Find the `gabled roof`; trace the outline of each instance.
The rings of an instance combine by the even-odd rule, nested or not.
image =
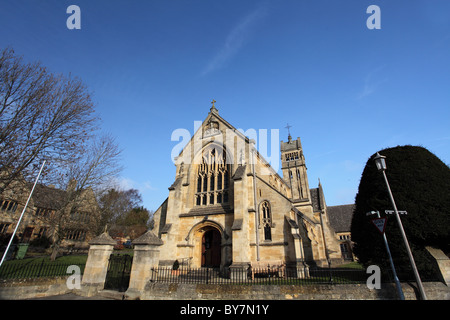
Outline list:
[[[210,120],[212,118],[222,123],[235,134],[239,137],[243,139],[246,143],[250,143],[250,139],[232,125],[230,123],[220,116],[218,110],[213,106],[208,114],[208,115],[194,134],[189,141],[180,152],[178,156],[182,155],[185,149],[193,143],[194,137],[197,137],[199,134],[202,135],[202,129]],[[261,161],[272,172],[272,174],[278,177],[282,183],[289,187],[287,183],[270,164],[260,153],[255,147],[257,156]],[[175,185],[170,186],[175,188]],[[177,182],[175,181],[174,185]]]
[[[180,152],[179,157],[183,152],[186,147],[191,144],[193,140],[198,134],[202,134],[202,130],[206,123],[213,117],[224,124],[229,129],[230,129],[237,135],[246,140],[246,142],[249,142],[249,139],[245,136],[233,126],[219,115],[218,111],[215,107],[210,109],[210,111],[200,127],[197,130],[194,134],[189,141]]]
[[[67,192],[64,190],[54,188],[46,186],[41,184],[37,184],[35,188],[32,196],[33,202],[35,207],[48,209],[52,209],[56,210],[60,209],[64,202],[64,200],[67,196]]]
[[[348,205],[328,206],[327,211],[330,223],[335,232],[350,232],[351,228],[351,224],[353,213],[355,206],[354,204],[346,204]]]
[[[66,205],[69,200],[69,194],[67,190],[58,189],[54,187],[50,186],[46,186],[42,184],[37,184],[32,195],[32,198],[34,207],[39,208],[55,210],[59,210]],[[79,194],[84,194],[85,191],[92,192],[92,189],[88,188],[80,190],[74,191]],[[29,191],[31,191],[32,186],[30,183],[30,187]]]

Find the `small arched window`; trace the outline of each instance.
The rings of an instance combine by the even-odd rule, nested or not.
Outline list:
[[[272,221],[270,205],[268,201],[264,201],[261,205],[262,221],[262,225],[264,232],[264,239],[267,241],[271,241],[272,239],[271,235]]]

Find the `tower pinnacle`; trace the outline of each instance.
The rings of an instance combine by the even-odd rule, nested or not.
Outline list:
[[[291,127],[288,123],[287,125],[288,126],[284,127],[288,129],[288,142],[291,142],[292,140],[292,138],[290,134],[290,129],[292,126]]]

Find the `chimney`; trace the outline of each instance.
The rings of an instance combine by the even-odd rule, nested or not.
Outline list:
[[[72,178],[69,183],[67,187],[66,191],[72,191],[72,192],[76,190],[77,182],[74,178]]]

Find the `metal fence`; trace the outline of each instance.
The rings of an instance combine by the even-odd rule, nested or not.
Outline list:
[[[319,284],[343,284],[366,283],[368,276],[364,270],[350,269],[313,269],[294,267],[276,267],[240,269],[230,268],[185,268],[181,267],[177,270],[173,270],[169,267],[158,267],[152,269],[150,282],[205,284],[232,284],[255,285],[296,285]]]
[[[82,275],[86,264],[51,263],[42,259],[42,262],[36,263],[11,263],[5,264],[0,267],[0,279],[4,280],[9,279],[25,279],[38,278],[49,277],[68,276],[74,273],[72,272],[68,272],[68,268],[71,266],[78,266]]]

